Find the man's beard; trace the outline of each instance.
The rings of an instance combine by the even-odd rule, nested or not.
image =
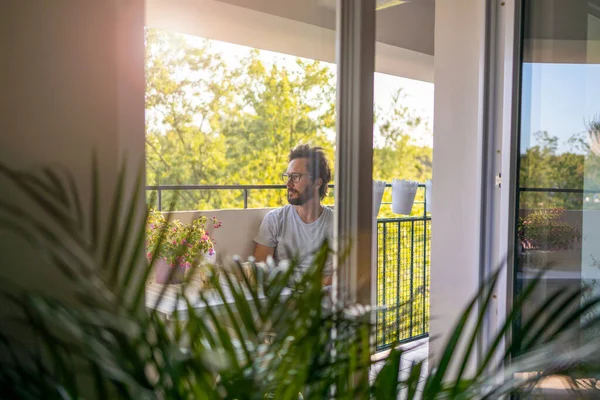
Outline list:
[[[288,196],[287,196],[289,204],[298,206],[303,205],[307,202],[312,199],[313,195],[313,193],[312,188],[309,186],[305,188],[305,190],[301,193],[295,190],[292,191],[298,194],[298,196],[294,198],[290,198],[290,194],[288,189]]]

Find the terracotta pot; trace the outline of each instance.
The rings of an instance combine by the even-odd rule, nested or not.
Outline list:
[[[186,268],[179,265],[172,267],[168,265],[164,259],[156,260],[155,267],[155,273],[156,283],[161,284],[179,284],[184,281],[185,273]]]

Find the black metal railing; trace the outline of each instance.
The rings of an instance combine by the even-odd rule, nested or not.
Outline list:
[[[248,208],[249,191],[254,190],[268,190],[285,189],[287,185],[281,184],[280,185],[272,184],[270,185],[160,185],[146,186],[146,191],[152,191],[157,193],[156,202],[158,210],[162,212],[163,206],[162,201],[164,200],[162,195],[164,191],[223,191],[223,190],[230,191],[235,191],[240,190],[243,194],[243,210]],[[329,187],[333,187],[333,185],[329,185]]]
[[[423,201],[414,203],[423,205],[422,215],[400,218],[380,218],[377,222],[377,267],[378,271],[377,288],[377,349],[382,350],[397,342],[407,342],[427,337],[429,332],[429,278],[431,231],[431,217],[426,214],[427,199],[425,192],[425,185],[420,184],[418,189],[423,191]],[[283,190],[287,185],[155,185],[146,187],[147,192],[156,192],[156,204],[159,210],[163,209],[163,191],[242,191],[243,209],[247,209],[249,197],[252,190]],[[382,202],[382,205],[389,205],[391,202]]]
[[[424,215],[419,217],[378,219],[377,228],[378,247],[377,256],[378,273],[377,286],[377,349],[381,350],[397,342],[401,343],[427,337],[429,332],[429,281],[431,230],[431,217]]]

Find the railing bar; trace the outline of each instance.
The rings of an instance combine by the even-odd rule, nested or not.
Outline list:
[[[248,207],[248,189],[246,188],[245,187],[243,191],[244,195],[244,209],[247,209]]]
[[[383,266],[383,285],[382,308],[383,317],[382,332],[382,336],[384,343],[387,343],[386,332],[387,323],[386,302],[386,291],[387,281],[386,283],[387,278],[386,267],[387,255],[386,251],[387,237],[387,224],[385,221],[382,225],[383,239],[383,256],[382,260]]]
[[[162,211],[162,192],[159,188],[158,190],[158,194],[157,198],[158,204],[158,211]]]
[[[422,333],[426,333],[426,325],[425,321],[426,313],[426,287],[427,265],[427,221],[423,221],[423,277],[422,294],[421,299],[422,297],[422,323],[423,327],[422,329]]]
[[[418,335],[414,337],[401,340],[394,344],[404,344],[429,337],[429,333],[425,333],[427,334]],[[381,345],[377,347],[377,351],[380,351],[389,349],[392,347],[392,343],[386,343],[388,344]]]
[[[375,235],[376,233],[377,256],[376,268],[377,276],[377,284],[379,284],[379,278],[378,280],[379,272],[379,253],[378,251],[380,242],[379,233],[379,221],[376,225],[376,230]],[[376,315],[375,322],[375,326],[376,350],[381,346],[378,334],[379,334],[379,329],[380,323],[378,314]],[[379,299],[376,297],[376,302],[377,310],[379,309]],[[379,291],[379,287],[377,286],[376,289],[376,296]]]
[[[411,222],[409,221],[414,221],[431,220],[430,216],[423,218],[425,217],[417,216],[419,217],[414,217],[394,218],[378,218],[378,221],[385,222],[389,222],[406,221]]]
[[[421,297],[422,301],[422,333],[424,334],[426,331],[425,317],[426,315],[426,289],[427,249],[427,223],[426,219],[427,215],[427,190],[425,187],[423,190],[423,248],[423,284],[421,289],[422,295]]]
[[[147,190],[210,190],[232,190],[255,189],[284,189],[287,187],[284,185],[160,185],[156,186],[146,186]]]
[[[414,300],[413,295],[414,261],[414,242],[415,226],[414,221],[410,221],[412,222],[411,237],[411,249],[410,272],[410,300],[411,298],[410,305],[410,322],[409,337],[413,337],[413,302]]]
[[[146,190],[219,190],[252,189],[285,189],[287,185],[283,184],[263,184],[261,185],[151,185],[145,186]],[[334,184],[329,184],[328,187],[330,188],[334,188]],[[425,184],[419,184],[418,187],[425,187]],[[391,184],[386,184],[386,187],[391,187]]]
[[[394,203],[391,202],[381,202],[382,205],[390,205]],[[415,201],[412,203],[417,204],[426,204],[422,201]]]
[[[401,277],[401,239],[400,241],[401,233],[401,223],[399,220],[397,223],[397,252],[396,269],[397,273],[396,282],[396,326],[397,340],[400,340],[400,295],[401,287],[400,283]]]
[[[426,189],[423,190],[424,194],[423,199],[424,199],[422,203],[423,205],[423,217],[426,218],[427,216],[427,193]]]
[[[560,188],[517,188],[521,192],[545,192],[568,193],[581,194],[585,193],[596,194],[600,193],[600,190],[596,189],[582,189]]]

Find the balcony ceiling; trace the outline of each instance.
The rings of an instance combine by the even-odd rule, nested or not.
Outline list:
[[[206,38],[327,62],[334,63],[336,43],[335,28],[336,23],[335,0],[146,0],[146,25]],[[412,0],[411,2],[389,7],[377,12],[376,72],[394,75],[433,83],[434,57],[434,26],[435,2],[431,0]]]
[[[377,41],[383,43],[429,55],[434,55],[434,24],[435,4],[434,0],[413,0],[413,1],[381,10],[377,12]],[[335,11],[331,4],[335,4],[335,1],[323,0],[217,0],[217,1],[313,25],[332,30],[335,30]]]

